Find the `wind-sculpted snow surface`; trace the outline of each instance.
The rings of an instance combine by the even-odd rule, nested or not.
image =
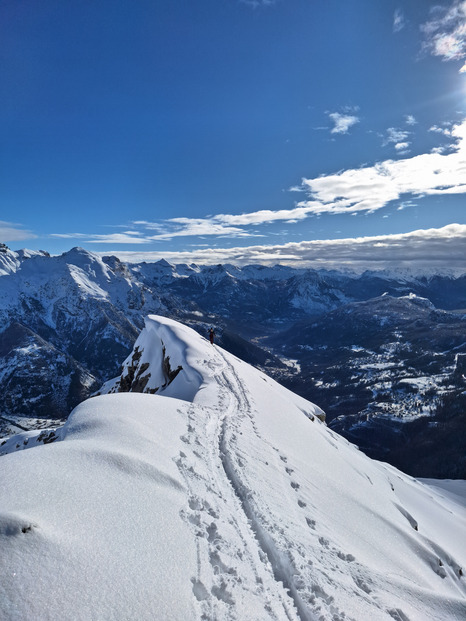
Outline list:
[[[415,621],[464,620],[466,612],[466,590],[463,569],[466,564],[466,517],[456,487],[453,495],[423,484],[382,463],[372,461],[320,422],[321,410],[182,325],[151,315],[138,341],[134,366],[151,374],[145,388],[150,392],[165,380],[166,358],[180,371],[155,394],[107,394],[88,400],[76,408],[53,442],[17,452],[0,457],[0,617],[6,621],[41,620],[182,620]]]

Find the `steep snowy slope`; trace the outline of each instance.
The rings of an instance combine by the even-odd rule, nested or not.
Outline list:
[[[54,442],[37,446],[29,431],[29,449],[0,456],[0,617],[6,621],[33,620],[167,620],[192,619],[370,621],[458,621],[466,615],[466,587],[463,572],[466,562],[466,516],[456,496],[448,496],[365,456],[319,421],[320,409],[292,393],[182,325],[151,315],[131,357],[125,363],[122,377],[105,387],[109,390],[128,389],[147,390],[148,394],[125,393],[96,396],[76,408]],[[150,376],[144,386],[123,381],[132,366],[132,378]],[[22,441],[19,435],[9,441],[11,451]]]

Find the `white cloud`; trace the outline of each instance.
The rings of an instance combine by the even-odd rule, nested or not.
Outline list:
[[[306,218],[312,211],[315,206],[307,205],[303,207],[295,207],[291,209],[275,210],[261,210],[254,212],[239,214],[219,214],[203,218],[190,218],[182,217],[172,218],[161,223],[153,223],[144,221],[132,222],[145,227],[149,232],[153,229],[159,231],[155,234],[146,237],[153,241],[166,241],[174,238],[194,236],[199,237],[209,236],[226,237],[259,237],[258,233],[249,231],[242,227],[263,225],[281,221],[288,222],[297,222]]]
[[[228,226],[228,218],[242,220],[242,216],[224,216],[220,215],[202,219],[186,218],[174,218],[158,223],[143,221],[136,221],[131,224],[141,227],[140,231],[130,230],[120,233],[100,234],[78,233],[53,233],[50,237],[65,239],[74,239],[85,240],[88,244],[149,244],[155,242],[168,241],[180,237],[203,237],[207,236],[226,237],[256,237],[261,236],[254,232],[250,232],[236,226]],[[245,218],[245,224],[250,216],[251,223],[262,222],[261,218],[254,218],[254,214],[249,214]],[[290,213],[286,212],[288,218]]]
[[[353,125],[359,123],[359,119],[356,115],[335,112],[333,113],[328,113],[328,115],[333,122],[334,126],[331,130],[331,134],[346,134]]]
[[[276,3],[277,0],[240,0],[241,3],[249,6],[253,8],[253,9],[257,9],[261,7],[267,7],[272,5]]]
[[[134,231],[128,231],[125,233],[99,234],[71,233],[61,234],[50,234],[50,237],[65,239],[75,239],[86,240],[87,243],[96,244],[141,244],[150,243],[151,239],[143,236],[139,233]]]
[[[106,234],[92,235],[92,238],[87,240],[89,243],[93,243],[97,244],[101,243],[110,244],[114,243],[119,244],[145,244],[150,243],[151,240],[137,233],[131,232],[130,234],[126,233],[118,233]]]
[[[416,118],[412,115],[405,115],[405,120],[406,124],[411,126],[417,124],[417,122]]]
[[[226,226],[220,217],[215,217],[200,219],[188,218],[173,218],[166,221],[166,228],[164,232],[160,232],[149,237],[152,241],[159,241],[169,240],[176,237],[197,236],[221,236],[236,237],[253,236],[253,234],[235,226]]]
[[[407,208],[416,206],[416,203],[412,201],[404,201],[399,205],[397,209],[398,211],[402,211],[406,209]]]
[[[395,33],[399,32],[405,27],[406,23],[404,15],[401,9],[399,9],[399,8],[395,10],[393,21],[393,30]]]
[[[450,124],[445,124],[447,125],[439,126],[435,125],[431,127],[430,127],[428,131],[436,133],[440,133],[450,137],[452,136],[452,128]]]
[[[304,208],[297,208],[278,210],[274,211],[270,210],[261,210],[249,213],[236,215],[226,214],[220,214],[214,217],[217,220],[227,223],[237,225],[253,225],[269,223],[280,221],[286,221],[291,219],[296,220],[302,220],[307,216],[307,212]]]
[[[390,202],[399,199],[402,195],[417,197],[422,195],[461,194],[466,192],[466,120],[451,129],[451,135],[457,142],[453,150],[446,154],[433,152],[399,160],[388,160],[369,167],[346,170],[342,172],[310,179],[303,179],[302,183],[309,193],[310,200],[298,203],[298,207],[308,208],[310,213],[338,213],[373,212],[384,207]]]
[[[400,149],[405,150],[409,147],[410,143],[406,140],[410,136],[411,132],[392,127],[387,129],[387,134],[383,143],[383,146],[393,143],[398,151]],[[401,147],[398,145],[403,145]]]
[[[452,224],[439,229],[418,230],[402,234],[330,240],[318,240],[278,245],[260,245],[230,248],[201,248],[183,252],[160,251],[156,252],[114,252],[121,260],[130,262],[155,261],[163,258],[175,263],[195,263],[204,264],[231,263],[239,265],[256,264],[273,265],[279,263],[298,267],[349,268],[360,270],[371,268],[395,268],[399,267],[448,269],[453,268],[466,270],[466,225]]]
[[[409,142],[399,142],[401,143],[397,143],[394,145],[396,150],[403,153],[407,153],[409,148],[410,144]]]
[[[6,242],[14,242],[37,238],[37,236],[30,231],[22,229],[20,225],[15,223],[0,221],[0,241],[5,243]]]
[[[67,239],[72,239],[87,238],[90,236],[89,235],[81,233],[54,233],[50,234],[50,237],[56,238]]]
[[[422,26],[421,29],[425,37],[423,47],[433,55],[441,57],[443,61],[458,60],[462,60],[466,58],[466,0],[457,0],[448,7],[442,6],[434,7],[433,14],[433,18]],[[465,71],[464,66],[459,71]]]

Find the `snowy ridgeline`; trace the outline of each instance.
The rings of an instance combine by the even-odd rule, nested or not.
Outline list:
[[[0,458],[0,618],[4,621],[236,620],[417,621],[464,620],[466,616],[466,516],[461,500],[465,482],[458,482],[447,491],[409,478],[386,464],[372,461],[329,429],[318,419],[321,410],[176,322],[151,315],[124,367],[122,377],[107,384],[104,391],[114,391],[123,385],[148,391],[106,394],[88,400],[75,409],[65,426],[38,443],[33,431],[10,439],[3,449],[12,451]]]

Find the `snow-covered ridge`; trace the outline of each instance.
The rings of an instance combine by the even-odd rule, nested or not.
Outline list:
[[[422,484],[384,464],[371,460],[319,422],[319,409],[184,326],[161,317],[150,316],[137,344],[155,384],[164,378],[163,367],[165,357],[182,368],[165,387],[165,392],[107,394],[90,399],[76,408],[54,442],[0,457],[0,567],[0,616],[4,621],[82,619],[150,620],[167,619],[378,621],[458,621],[464,619],[466,589],[462,568],[466,566],[465,513],[455,498]]]
[[[193,401],[203,382],[202,370],[197,362],[201,354],[192,342],[188,347],[192,330],[174,321],[165,318],[162,323],[154,316],[148,316],[145,321],[145,328],[137,339],[132,352],[123,363],[121,376],[105,383],[98,394],[105,394],[117,392],[138,392],[171,396],[188,401]]]

